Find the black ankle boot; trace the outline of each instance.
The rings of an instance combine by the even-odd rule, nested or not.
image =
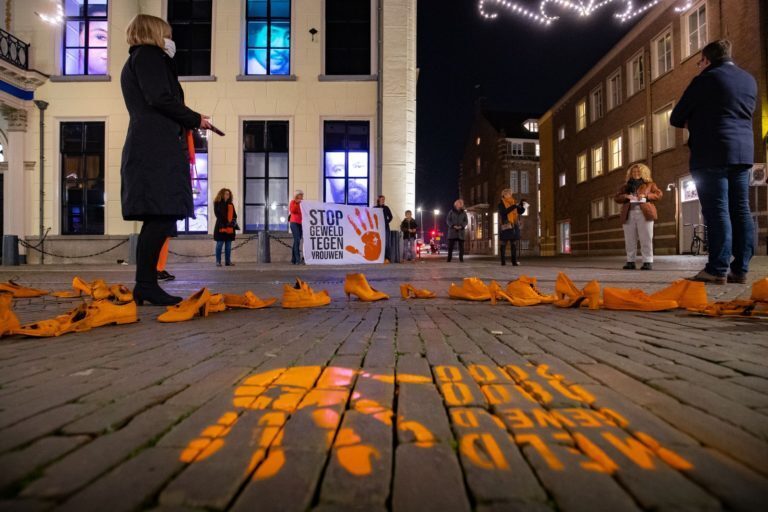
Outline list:
[[[173,296],[167,293],[155,283],[154,285],[147,283],[137,283],[133,291],[134,301],[141,306],[146,301],[155,306],[168,306],[177,304],[184,299],[181,297]]]
[[[627,262],[622,268],[625,270],[635,270],[636,268],[636,266],[634,262]]]

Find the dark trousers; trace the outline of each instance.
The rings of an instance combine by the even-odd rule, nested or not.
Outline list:
[[[754,253],[754,227],[749,206],[749,170],[751,166],[734,165],[690,170],[695,183],[707,229],[709,256],[705,269],[710,275],[725,276],[730,268],[731,272],[738,275],[747,275],[750,260]]]
[[[157,286],[157,264],[162,247],[167,237],[171,235],[175,226],[176,219],[171,217],[158,217],[145,220],[142,225],[138,238],[136,260],[137,258],[136,275],[136,283],[144,285]]]
[[[290,229],[293,236],[292,256],[291,263],[293,264],[297,264],[301,263],[301,241],[303,233],[302,232],[302,226],[300,223],[292,222],[290,224]]]
[[[506,249],[508,243],[510,246],[511,260],[513,264],[517,263],[517,240],[500,240],[500,254],[501,264],[504,265],[506,264]]]
[[[215,254],[216,262],[221,263],[222,248],[224,248],[225,262],[228,266],[231,262],[231,250],[232,240],[227,240],[225,241],[216,241]]]
[[[385,253],[385,259],[391,262],[392,262],[390,245],[391,231],[388,225],[386,226],[385,227],[385,247],[384,245]]]
[[[464,240],[460,239],[448,239],[448,253],[447,260],[449,263],[452,259],[454,244],[458,242],[459,252],[459,261],[463,263],[464,249]]]

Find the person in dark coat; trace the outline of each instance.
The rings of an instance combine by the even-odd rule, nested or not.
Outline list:
[[[754,252],[754,230],[748,197],[750,169],[754,162],[754,140],[752,116],[756,106],[757,87],[755,79],[748,73],[734,64],[731,57],[731,42],[719,39],[702,48],[699,66],[704,69],[693,79],[672,111],[670,121],[671,125],[689,130],[690,167],[707,227],[709,250],[707,265],[692,280],[720,284],[728,282],[746,283],[749,264]]]
[[[403,261],[410,261],[415,262],[416,255],[415,254],[415,244],[418,226],[416,222],[412,217],[412,210],[405,210],[405,217],[400,226],[400,230],[402,234],[404,246],[403,251]]]
[[[170,38],[171,28],[165,21],[154,16],[139,14],[131,22],[127,30],[127,41],[130,47],[128,59],[121,73],[121,89],[130,118],[121,161],[121,189],[122,213],[125,220],[142,222],[137,248],[136,284],[133,294],[138,304],[148,301],[156,305],[170,305],[180,302],[182,298],[169,295],[158,286],[156,268],[163,242],[175,232],[176,221],[194,216],[187,137],[188,130],[211,128],[207,119],[184,105],[183,92],[171,62],[176,47]]]
[[[389,207],[385,203],[385,196],[383,195],[378,196],[375,208],[379,208],[383,209],[385,230],[385,262],[387,263],[391,262],[390,245],[390,224],[393,219],[393,215]]]
[[[463,263],[464,251],[465,230],[468,224],[468,217],[464,207],[463,199],[459,199],[454,202],[454,207],[448,213],[446,217],[446,222],[448,226],[448,251],[447,262],[451,262],[454,245],[458,243],[459,249],[459,261]]]
[[[508,188],[501,191],[501,200],[497,207],[499,222],[500,259],[502,266],[506,265],[506,248],[508,243],[510,246],[512,266],[520,266],[517,255],[517,242],[521,236],[519,216],[525,213],[525,206],[522,204],[517,204],[514,198],[512,190]]]
[[[221,267],[221,258],[222,248],[224,248],[226,266],[235,266],[231,261],[231,245],[236,236],[235,232],[237,228],[237,217],[233,203],[233,196],[230,189],[224,188],[219,191],[214,200],[214,212],[216,219],[214,230],[214,239],[216,242],[215,254],[217,267]]]

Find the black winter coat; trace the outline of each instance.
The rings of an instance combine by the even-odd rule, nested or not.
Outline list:
[[[525,214],[525,207],[520,204],[511,205],[508,209],[504,204],[502,200],[497,206],[497,210],[499,219],[499,239],[502,241],[515,241],[520,239],[521,235],[519,221],[519,216],[518,218],[518,223],[515,224],[512,229],[504,230],[500,228],[502,224],[508,223],[507,215],[515,210],[518,212],[518,216]]]
[[[223,228],[233,228],[236,223],[237,216],[236,211],[233,211],[233,219],[231,223],[228,220],[227,212],[228,208],[227,207],[229,203],[224,201],[214,202],[214,212],[216,219],[213,236],[215,241],[230,241],[235,240],[236,236],[234,229],[229,233],[219,231]]]
[[[161,48],[150,45],[130,47],[129,57],[121,73],[121,86],[125,103],[130,117],[127,135],[122,153],[121,174],[121,194],[123,219],[128,220],[144,220],[153,216],[169,216],[181,219],[194,216],[189,160],[185,130],[200,127],[201,116],[184,105],[183,93],[170,59]]]

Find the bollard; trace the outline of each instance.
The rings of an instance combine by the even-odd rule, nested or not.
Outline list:
[[[19,266],[18,236],[14,235],[4,235],[2,243],[2,266]]]
[[[258,263],[271,263],[270,239],[268,231],[262,231],[258,233],[259,250],[258,253]]]
[[[128,241],[129,245],[128,252],[128,263],[136,265],[137,261],[138,234],[130,234]]]

